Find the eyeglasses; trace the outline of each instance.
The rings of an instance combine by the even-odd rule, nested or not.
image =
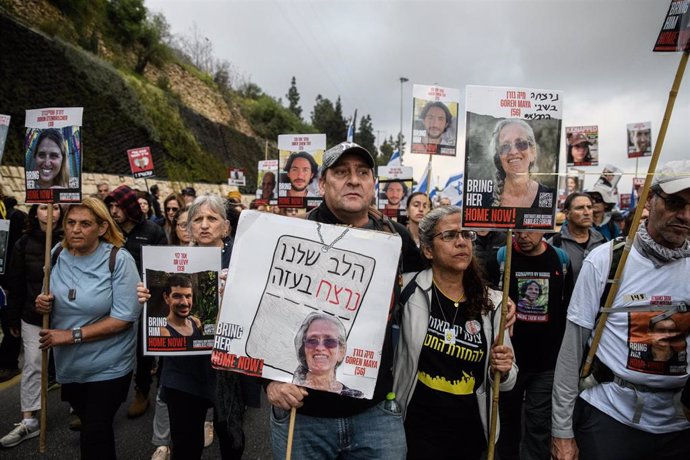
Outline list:
[[[165,209],[167,213],[172,212],[177,212],[179,209],[179,207],[166,207]]]
[[[186,222],[177,222],[177,224],[176,224],[178,228],[183,229],[187,227],[188,223],[188,222],[184,221]]]
[[[661,198],[664,202],[666,209],[671,212],[678,212],[684,210],[688,206],[690,206],[690,202],[676,195],[668,195],[664,193],[659,190],[654,190],[654,193]]]
[[[518,151],[523,152],[533,145],[532,141],[519,139],[512,143],[506,143],[499,146],[498,150],[499,156],[504,156],[508,155],[514,146]]]
[[[337,338],[326,338],[322,339],[314,338],[309,338],[305,340],[304,339],[304,343],[307,348],[313,349],[317,347],[322,344],[329,349],[333,349],[338,347],[340,343]]]
[[[476,240],[477,235],[475,231],[461,230],[447,230],[434,235],[433,238],[441,236],[442,241],[447,242],[451,242],[457,241],[458,238],[461,237],[466,240],[472,241]]]

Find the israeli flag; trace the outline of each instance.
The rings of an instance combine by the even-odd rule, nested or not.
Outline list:
[[[354,117],[350,122],[348,126],[347,137],[346,141],[352,143],[354,142]]]
[[[429,170],[431,162],[428,162],[426,167],[419,182],[413,192],[422,192],[426,193],[430,190],[429,177]]]
[[[450,177],[449,178],[442,192],[442,196],[450,199],[452,205],[462,206],[463,182],[463,173],[461,172],[457,174]]]
[[[400,152],[397,148],[392,154],[387,164],[387,166],[401,166],[402,164],[402,159],[400,153]]]

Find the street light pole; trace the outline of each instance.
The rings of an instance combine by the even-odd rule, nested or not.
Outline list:
[[[403,155],[402,142],[403,118],[403,84],[410,80],[405,77],[400,77],[400,128],[398,136],[398,147],[400,151],[401,159]]]

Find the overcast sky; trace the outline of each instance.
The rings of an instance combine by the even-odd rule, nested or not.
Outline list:
[[[626,123],[652,121],[652,141],[656,142],[671,85],[680,59],[680,53],[651,53],[670,2],[662,0],[588,1],[579,0],[507,1],[350,1],[332,0],[310,1],[238,1],[146,0],[148,9],[165,14],[173,33],[190,35],[193,25],[213,43],[216,57],[230,61],[268,94],[285,99],[292,75],[296,77],[304,115],[308,120],[317,93],[334,101],[340,95],[346,118],[358,108],[358,116],[370,114],[381,137],[396,136],[400,126],[401,76],[410,80],[402,86],[403,110],[403,132],[408,141],[411,134],[412,83],[461,88],[461,104],[464,108],[464,86],[470,84],[563,90],[564,126],[598,125],[600,130],[600,166],[584,168],[588,173],[586,185],[592,185],[605,163],[614,164],[629,174],[619,185],[620,193],[627,193],[637,164],[626,153]],[[685,80],[679,93],[660,161],[690,158],[690,130],[688,126],[690,88]],[[460,123],[458,158],[433,160],[433,177],[444,182],[449,175],[463,169],[464,124]],[[415,178],[420,177],[428,157],[409,154],[404,163],[415,167]],[[640,175],[647,171],[649,159],[639,160]],[[565,169],[563,147],[561,172]]]

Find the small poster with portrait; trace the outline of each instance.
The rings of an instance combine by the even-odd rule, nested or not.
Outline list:
[[[261,201],[268,205],[276,205],[278,201],[278,190],[277,186],[278,180],[278,160],[271,159],[273,160],[259,160],[257,169],[258,173],[257,182],[256,199]]]
[[[548,230],[554,228],[557,199],[558,175],[562,117],[562,95],[561,91],[505,87],[467,86],[466,93],[467,112],[465,170],[462,227],[492,230],[505,229],[527,230],[532,229]]]
[[[623,173],[621,169],[611,164],[606,164],[600,176],[595,183],[593,187],[598,187],[603,186],[609,188],[612,192],[617,189],[617,185],[621,178]]]
[[[687,375],[688,337],[690,333],[690,313],[679,307],[672,305],[671,296],[661,296],[655,295],[649,301],[652,306],[659,306],[659,311],[644,311],[628,313],[627,361],[626,368],[630,370],[648,374],[671,376],[679,376]],[[681,301],[680,305],[685,306]]]
[[[582,192],[584,188],[585,172],[586,171],[574,168],[567,168],[567,174],[560,176],[559,189],[559,208],[563,208],[563,204],[568,195],[575,192]]]
[[[690,11],[688,11],[690,6],[690,0],[672,0],[670,4],[668,12],[662,23],[662,27],[653,50],[655,52],[667,52],[690,51]]]
[[[318,185],[318,172],[326,146],[326,134],[285,134],[278,136],[279,162],[279,180],[278,203],[279,207],[294,208],[310,208],[318,206],[321,201]]]
[[[400,235],[325,224],[255,211],[245,211],[241,214],[211,358],[213,368],[232,371],[357,398],[372,398],[381,363],[384,339],[387,328],[391,294],[395,283],[401,244]]]
[[[652,145],[651,122],[641,122],[635,123],[627,124],[627,136],[628,158],[648,157],[652,155]]]
[[[413,182],[413,168],[402,166],[378,166],[378,178],[379,190],[377,202],[377,207],[386,216],[397,219],[407,216],[406,205],[407,199],[412,192]]]
[[[221,263],[221,249],[216,247],[197,247],[183,246],[177,247],[143,246],[142,251],[145,286],[149,289],[151,297],[144,306],[142,325],[145,355],[191,355],[210,354],[212,349],[216,322],[219,306],[219,295]]]
[[[0,275],[5,273],[5,269],[9,261],[7,260],[9,236],[10,222],[8,219],[0,219]]]
[[[127,150],[130,167],[132,174],[135,179],[153,177],[154,175],[154,169],[153,158],[149,146],[145,147]]]
[[[568,166],[594,166],[598,165],[598,126],[575,126],[575,127],[565,127],[566,137],[566,150],[567,160],[566,162]]]
[[[246,186],[246,181],[245,170],[240,168],[228,168],[228,185],[233,186]]]
[[[7,115],[0,114],[0,164],[2,161],[2,159],[6,140],[9,128],[10,121],[11,117]]]
[[[432,155],[455,156],[457,152],[457,137],[460,94],[460,90],[436,86],[413,85],[413,111],[411,152]]]
[[[25,164],[26,203],[81,203],[81,170],[82,166],[81,131],[83,108],[45,108],[26,111]]]

